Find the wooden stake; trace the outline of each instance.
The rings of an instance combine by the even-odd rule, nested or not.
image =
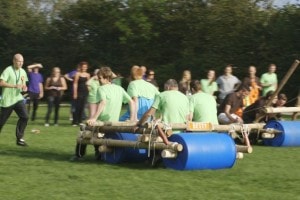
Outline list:
[[[166,149],[162,151],[161,154],[162,158],[176,158],[177,156],[177,152],[173,150],[167,149]]]
[[[86,144],[105,145],[109,147],[129,147],[143,149],[148,149],[150,145],[150,147],[151,150],[155,149],[160,150],[167,149],[171,149],[175,151],[181,151],[184,149],[183,148],[182,144],[171,142],[167,145],[163,143],[157,143],[151,142],[149,146],[149,144],[147,143],[143,143],[136,141],[117,140],[111,139],[99,139],[95,138],[89,139],[82,139],[78,138],[77,141],[79,143]]]
[[[252,153],[253,152],[253,148],[250,146],[248,146],[236,145],[236,150],[237,152],[248,153]]]

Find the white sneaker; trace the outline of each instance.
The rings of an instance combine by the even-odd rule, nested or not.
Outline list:
[[[46,124],[43,126],[48,127],[50,126],[49,123],[44,123]]]
[[[54,124],[54,126],[60,126],[58,124]]]

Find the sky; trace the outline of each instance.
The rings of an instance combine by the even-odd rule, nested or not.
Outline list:
[[[274,0],[274,5],[281,7],[287,4],[298,4],[296,3],[300,4],[300,0]]]

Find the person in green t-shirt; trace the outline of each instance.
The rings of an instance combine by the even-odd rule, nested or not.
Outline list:
[[[190,111],[190,119],[191,121],[200,122],[209,122],[212,124],[220,124],[218,123],[217,112],[217,104],[215,98],[211,95],[206,93],[201,90],[201,85],[200,81],[196,80],[192,80],[190,86],[191,84],[191,90],[193,95],[190,98]]]
[[[17,123],[16,132],[16,144],[20,146],[27,146],[27,144],[23,138],[25,129],[27,126],[28,119],[28,115],[23,96],[22,96],[21,92],[27,91],[26,83],[28,79],[26,72],[22,67],[24,62],[24,57],[20,54],[15,54],[13,58],[13,65],[6,68],[2,73],[0,77],[0,87],[2,87],[2,97],[0,101],[1,112],[0,117],[0,132],[13,111],[18,115],[19,119]]]
[[[155,96],[159,94],[159,92],[157,88],[152,84],[142,79],[143,75],[143,71],[142,68],[134,68],[132,71],[132,76],[133,80],[129,83],[127,90],[127,92],[134,102],[136,107],[135,114],[137,119],[140,119],[147,110],[152,106]],[[120,118],[120,121],[126,121],[130,116],[130,112],[128,109],[127,112],[123,114]]]
[[[96,120],[105,121],[115,122],[119,120],[121,109],[123,103],[129,103],[131,113],[130,118],[131,121],[136,121],[135,115],[133,114],[135,110],[134,102],[131,99],[131,98],[122,87],[114,84],[112,84],[112,70],[108,67],[100,67],[98,74],[98,78],[101,86],[98,88],[96,100],[98,104],[96,111],[91,118],[87,120],[87,124],[93,126]],[[82,144],[76,144],[75,156],[71,157],[72,162],[81,158],[85,155],[86,145]],[[95,156],[99,161],[100,155],[98,150],[98,146],[95,145]]]
[[[275,73],[276,69],[276,65],[274,64],[270,64],[268,70],[268,72],[262,75],[260,80],[262,88],[262,96],[266,96],[266,94],[270,91],[276,91],[278,85],[277,74]]]
[[[156,111],[157,110],[159,110],[161,114],[162,121],[166,123],[184,123],[188,120],[189,112],[189,101],[187,96],[182,93],[178,91],[178,85],[177,81],[173,79],[169,79],[164,85],[165,91],[161,93],[155,97],[154,102],[150,109],[145,113],[137,124],[137,126],[141,125],[148,120],[149,116],[150,117],[154,118]]]
[[[209,94],[213,96],[216,94],[214,93],[218,91],[218,86],[215,80],[216,79],[215,76],[215,71],[213,70],[209,70],[207,74],[207,79],[201,79],[201,90],[204,92]]]

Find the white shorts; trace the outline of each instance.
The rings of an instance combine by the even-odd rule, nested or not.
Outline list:
[[[232,123],[230,119],[229,119],[225,113],[220,113],[218,116],[218,120],[220,124],[228,124]],[[235,119],[239,118],[239,116],[235,114],[231,114],[231,117]]]

